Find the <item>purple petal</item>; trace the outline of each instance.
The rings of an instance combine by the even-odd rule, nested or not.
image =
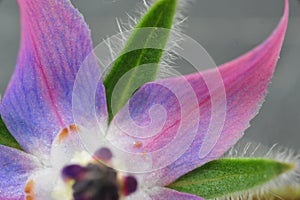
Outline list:
[[[39,168],[39,164],[38,160],[34,157],[18,150],[0,145],[0,199],[10,200],[23,199],[25,183],[33,171]]]
[[[114,119],[111,124],[108,138],[117,147],[131,153],[139,153],[147,159],[152,158],[152,168],[147,170],[154,170],[160,167],[166,167],[155,173],[150,173],[146,181],[163,186],[168,184],[184,174],[205,163],[221,156],[243,136],[243,132],[248,128],[250,120],[257,114],[262,103],[277,62],[287,26],[288,18],[288,1],[286,1],[285,13],[277,28],[266,41],[248,53],[215,69],[204,72],[166,80],[162,80],[147,84],[140,89]],[[222,80],[222,84],[218,84],[218,79],[219,74]],[[211,86],[207,83],[216,83]]]
[[[77,73],[82,63],[92,50],[92,46],[89,30],[82,16],[71,4],[69,0],[56,0],[52,1],[44,0],[19,0],[21,15],[22,33],[20,50],[16,68],[1,105],[1,114],[8,128],[26,151],[34,154],[40,157],[48,157],[52,140],[59,131],[73,123],[72,110],[72,93],[74,81]],[[105,99],[103,86],[101,84],[98,102],[101,106],[100,110],[103,115],[106,115]]]

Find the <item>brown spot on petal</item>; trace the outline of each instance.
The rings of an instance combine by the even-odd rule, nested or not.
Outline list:
[[[66,128],[62,129],[62,130],[59,134],[58,143],[60,143],[69,136],[69,132],[67,128]]]
[[[148,152],[144,151],[143,150],[142,155],[146,160],[147,156],[147,153]]]
[[[76,124],[71,124],[69,127],[70,131],[73,132],[78,132],[79,130],[78,126],[74,125]]]
[[[58,144],[59,144],[65,139],[69,137],[69,134],[78,132],[79,128],[74,124],[72,124],[69,126],[69,130],[68,128],[61,129],[63,130],[59,133]]]
[[[133,147],[138,149],[142,147],[143,145],[143,143],[139,141],[135,141],[137,142],[134,142]]]
[[[33,200],[35,199],[34,192],[34,186],[35,184],[33,180],[29,180],[29,182],[28,180],[25,186],[24,191],[26,195],[26,200]]]
[[[32,194],[33,193],[34,185],[34,181],[33,180],[29,180],[26,184],[24,190],[25,193],[28,194]]]
[[[35,197],[33,196],[26,196],[26,199],[24,200],[35,200]]]

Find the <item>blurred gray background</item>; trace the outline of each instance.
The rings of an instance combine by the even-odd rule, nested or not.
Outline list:
[[[276,26],[283,12],[284,0],[195,0],[194,3],[187,8],[187,13],[189,17],[185,32],[204,46],[218,65],[230,60],[249,50],[266,38]],[[275,74],[265,103],[258,116],[252,121],[252,125],[246,132],[246,138],[270,146],[275,143],[288,147],[300,150],[300,94],[299,90],[300,86],[300,1],[290,0],[290,21],[286,39],[278,66]],[[128,19],[126,13],[134,15],[137,2],[142,2],[142,0],[74,0],[72,1],[83,14],[92,31],[93,39],[95,45],[100,42],[106,37],[118,33],[116,22],[115,18]],[[19,42],[19,15],[16,0],[2,0],[0,3],[0,93],[3,94],[13,71],[17,55]]]

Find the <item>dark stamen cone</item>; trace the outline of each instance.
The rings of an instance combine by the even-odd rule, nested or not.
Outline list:
[[[75,165],[70,165],[63,168],[62,172],[62,176],[65,181],[72,180],[74,181],[71,186],[73,190],[73,196],[74,200],[119,200],[121,196],[126,196],[133,193],[137,190],[137,180],[132,176],[122,177],[118,177],[117,171],[112,168],[107,166],[106,163],[110,162],[112,158],[112,154],[110,150],[106,148],[102,148],[95,152],[94,157],[95,160],[85,166]],[[99,161],[101,162],[94,162]]]

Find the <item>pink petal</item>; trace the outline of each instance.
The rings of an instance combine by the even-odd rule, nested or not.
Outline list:
[[[55,136],[62,128],[67,127],[73,123],[72,108],[72,93],[74,82],[77,72],[85,58],[90,54],[92,47],[89,30],[82,16],[71,4],[69,0],[19,0],[21,14],[22,34],[20,51],[15,71],[2,102],[0,110],[2,116],[8,128],[25,150],[38,156],[48,158],[52,141]],[[106,116],[106,102],[104,94],[104,87],[100,85],[98,100],[100,112],[103,116]],[[93,61],[92,65],[96,65],[95,59]]]
[[[25,183],[26,183],[27,179],[33,171],[37,170],[40,166],[38,160],[34,157],[21,151],[8,147],[0,145],[0,199],[7,200],[23,199]]]
[[[247,128],[251,119],[257,114],[262,103],[275,68],[286,30],[288,21],[288,1],[286,2],[284,15],[276,29],[268,39],[256,48],[244,55],[215,69],[200,73],[193,74],[189,76],[157,81],[144,85],[132,98],[127,105],[115,118],[111,124],[108,137],[113,145],[133,155],[139,154],[148,158],[152,158],[150,170],[161,169],[154,173],[148,173],[149,177],[145,176],[147,182],[151,185],[166,185],[179,177],[211,160],[218,158],[240,139]],[[219,75],[222,80],[222,84],[214,84]]]

